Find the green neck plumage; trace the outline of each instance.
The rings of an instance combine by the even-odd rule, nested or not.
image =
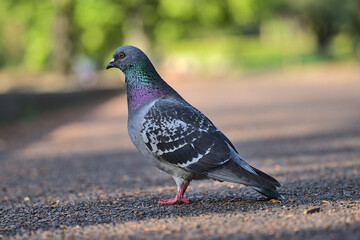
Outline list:
[[[129,112],[136,110],[144,104],[156,98],[162,97],[172,92],[176,92],[164,82],[153,66],[150,62],[144,63],[138,63],[128,67],[124,72],[126,77],[127,94],[128,106]]]

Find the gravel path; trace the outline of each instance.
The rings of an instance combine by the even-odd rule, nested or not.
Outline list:
[[[283,184],[279,191],[288,198],[284,202],[265,201],[262,196],[248,188],[234,184],[209,181],[196,181],[191,183],[186,195],[192,200],[190,205],[161,206],[157,204],[157,199],[173,197],[176,189],[172,178],[154,167],[135,150],[127,136],[126,127],[127,113],[125,96],[121,95],[113,98],[94,101],[46,115],[41,121],[15,124],[0,131],[0,239],[208,239],[360,239],[360,72],[355,67],[331,65],[318,69],[307,69],[256,75],[242,81],[179,81],[171,83],[184,97],[201,110],[231,139],[237,149],[249,163],[276,177]]]

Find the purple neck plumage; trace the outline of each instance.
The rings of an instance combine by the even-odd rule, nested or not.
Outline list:
[[[125,70],[127,93],[128,109],[129,113],[133,112],[148,102],[154,99],[164,97],[170,94],[178,94],[164,81],[163,81],[152,65],[150,62],[151,66],[134,66],[126,71]]]

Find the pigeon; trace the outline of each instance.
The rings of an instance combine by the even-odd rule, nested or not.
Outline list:
[[[128,109],[128,134],[135,147],[158,168],[172,176],[177,185],[177,192],[174,199],[158,200],[161,205],[170,205],[180,203],[189,203],[189,199],[183,196],[191,180],[211,179],[215,180],[241,184],[249,186],[269,199],[281,200],[286,199],[276,190],[281,185],[276,179],[256,168],[249,165],[239,154],[231,142],[205,115],[186,101],[170,86],[160,76],[147,56],[139,49],[133,46],[127,45],[116,49],[111,60],[105,69],[119,68],[125,75]]]

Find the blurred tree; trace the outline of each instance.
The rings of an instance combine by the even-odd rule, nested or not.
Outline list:
[[[354,40],[354,51],[358,58],[360,59],[360,0],[352,0],[348,6],[349,12],[349,24],[348,26],[350,34],[353,36]]]
[[[235,25],[234,26],[238,33],[243,34],[259,34],[260,28],[262,23],[268,19],[275,18],[287,11],[288,11],[288,6],[286,0],[270,0],[266,1],[256,0],[240,0],[242,1],[234,0],[229,0],[229,9],[233,20]]]
[[[4,50],[0,52],[0,59],[3,59],[3,65],[11,66],[21,64],[21,63],[31,69],[40,69],[48,62],[52,47],[51,34],[49,23],[52,21],[54,10],[50,2],[45,1],[39,3],[33,0],[24,0],[6,1],[0,1],[0,26],[1,39],[0,46]]]
[[[353,14],[351,14],[352,9],[348,7],[353,4],[355,0],[345,0],[341,1],[335,0],[319,0],[315,1],[311,0],[303,0],[299,1],[291,1],[292,5],[299,15],[311,28],[315,35],[317,44],[318,53],[322,55],[327,55],[329,45],[333,37],[340,31],[342,26],[349,21],[349,16]]]
[[[75,51],[77,55],[83,55],[91,58],[95,61],[97,65],[103,65],[104,63],[105,54],[110,53],[113,49],[114,44],[117,45],[122,42],[123,38],[122,26],[125,18],[126,20],[126,10],[124,6],[116,1],[106,0],[99,1],[95,0],[91,0],[83,1],[79,0],[75,2],[73,16],[73,30],[75,33],[75,39],[73,39]],[[127,3],[131,1],[126,1]]]
[[[94,59],[98,64],[103,62],[104,53],[112,51],[114,43],[118,45],[122,40],[123,35],[121,28],[126,10],[122,4],[107,0],[100,1],[90,0],[86,1],[76,0],[60,0],[48,1],[26,0],[2,0],[0,4],[0,66],[9,66],[22,65],[33,70],[42,70],[51,67],[64,73],[69,73],[74,59],[76,55],[85,55]]]
[[[54,0],[55,16],[53,22],[53,28],[52,30],[54,34],[53,43],[54,41],[53,54],[52,53],[53,59],[54,68],[66,74],[70,72],[73,58],[75,53],[74,41],[76,38],[75,32],[73,30],[73,25],[74,1],[68,0]]]

